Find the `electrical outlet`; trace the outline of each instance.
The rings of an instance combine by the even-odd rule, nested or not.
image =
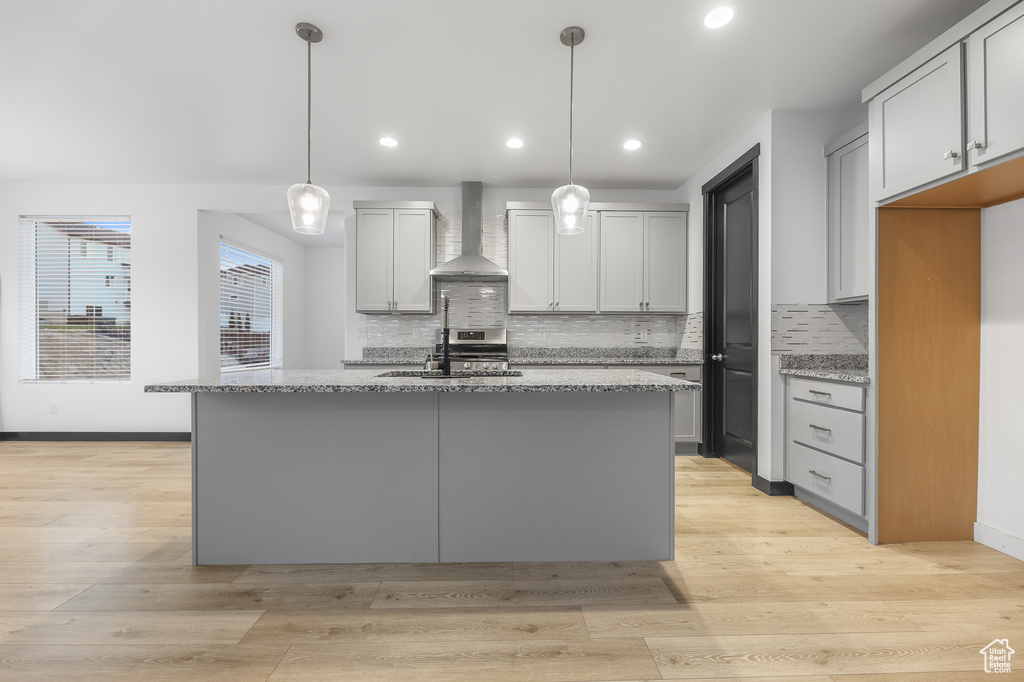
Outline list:
[[[413,328],[412,333],[413,340],[414,339],[419,339],[420,337],[420,329],[418,328]]]
[[[357,328],[357,338],[360,340],[367,340],[367,328]]]
[[[538,336],[540,340],[545,340],[546,338],[546,330],[542,329],[538,331]]]
[[[57,402],[50,401],[50,414],[57,414],[58,412],[58,407]]]

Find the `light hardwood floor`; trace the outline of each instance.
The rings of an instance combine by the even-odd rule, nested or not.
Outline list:
[[[186,444],[0,442],[0,680],[224,680],[253,681],[346,680],[417,681],[482,680],[604,681],[737,679],[782,682],[928,682],[988,680],[979,650],[997,637],[1018,650],[1013,673],[996,679],[1024,679],[1024,563],[972,542],[871,546],[860,534],[792,498],[764,496],[750,487],[749,476],[719,460],[677,457],[677,555],[673,562],[440,564],[436,565],[283,565],[192,567],[190,549],[190,452]]]

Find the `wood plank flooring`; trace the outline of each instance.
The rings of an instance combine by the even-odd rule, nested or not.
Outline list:
[[[666,562],[192,566],[190,547],[190,454],[188,444],[0,442],[0,680],[213,680],[273,682],[323,680],[622,682],[669,679],[771,682],[970,682],[986,679],[980,649],[997,638],[1024,652],[1024,563],[970,541],[872,546],[860,534],[793,498],[767,497],[750,487],[749,475],[718,459],[676,458],[676,559]],[[1014,672],[999,679],[1024,679],[1024,653],[1012,660]]]

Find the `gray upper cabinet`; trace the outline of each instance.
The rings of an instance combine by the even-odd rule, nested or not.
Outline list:
[[[555,231],[552,210],[509,210],[509,271],[508,304],[510,313],[545,312],[578,313],[595,313],[597,309],[598,237],[598,222],[596,214],[589,212],[586,218],[584,233],[574,235],[560,235]]]
[[[878,200],[899,194],[964,170],[963,67],[961,43],[957,43],[879,94],[870,103],[871,155],[879,169],[873,176],[872,196]]]
[[[870,289],[868,277],[868,232],[871,227],[869,196],[868,192],[869,168],[867,123],[831,143],[826,149],[828,176],[828,251],[829,303],[866,299]]]
[[[686,312],[686,212],[603,211],[600,216],[601,234],[600,312],[608,312],[677,314]]]
[[[1024,149],[1024,3],[1016,6],[970,35],[967,42],[969,123],[967,142],[968,159],[972,166],[983,165],[1005,155]]]
[[[433,284],[429,273],[436,261],[434,245],[435,239],[436,210],[431,202],[398,202],[393,206],[358,201],[354,203],[357,217],[356,248],[356,310],[362,313],[432,313],[434,304]]]

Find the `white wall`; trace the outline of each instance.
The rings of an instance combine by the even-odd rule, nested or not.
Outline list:
[[[975,537],[978,541],[1024,560],[1024,511],[1019,500],[1024,487],[1024,442],[1021,438],[1021,420],[1024,401],[1024,330],[1024,278],[1024,199],[982,210],[982,287],[979,468],[978,511]]]
[[[354,311],[354,238],[344,247],[297,247],[289,240],[231,214],[276,212],[284,210],[284,186],[234,186],[60,183],[9,183],[0,185],[0,432],[182,432],[190,430],[189,396],[177,394],[145,394],[144,385],[193,378],[217,371],[216,312],[216,241],[220,234],[232,235],[237,243],[286,259],[286,291],[285,362],[288,367],[337,368],[344,357],[359,357],[362,343],[358,338],[358,316]],[[18,381],[18,215],[130,215],[133,226],[133,297],[132,380],[119,384],[26,384]],[[356,199],[433,200],[448,216],[461,212],[461,187],[419,188],[326,187],[332,196],[332,216],[344,216],[346,235],[354,235],[355,220],[351,202]],[[551,190],[484,188],[484,210],[486,214],[503,215],[505,201],[548,201]],[[675,202],[676,191],[594,190],[594,201]],[[58,414],[50,414],[50,403],[57,403]]]
[[[690,203],[690,304],[692,310],[703,310],[703,209],[702,186],[757,143],[761,145],[758,166],[758,438],[757,475],[772,481],[784,480],[783,384],[771,353],[771,308],[773,303],[825,303],[827,296],[826,259],[826,168],[823,150],[825,144],[865,120],[867,112],[809,112],[773,111],[767,113],[680,188],[678,201]]]
[[[224,240],[231,244],[273,259],[282,263],[284,275],[283,290],[283,349],[282,368],[287,369],[306,368],[306,251],[319,250],[305,248],[287,238],[270,231],[232,213],[199,210],[198,215],[198,238],[197,247],[198,273],[199,359],[198,376],[216,375],[220,370],[220,241]]]
[[[867,111],[812,112],[774,111],[772,127],[772,261],[771,300],[773,304],[788,303],[827,303],[827,166],[823,146],[867,120]]]
[[[305,259],[306,272],[305,291],[305,367],[312,369],[340,369],[345,356],[346,294],[346,248],[340,247],[306,248]]]
[[[192,378],[200,374],[198,215],[201,210],[251,212],[281,211],[285,186],[246,186],[152,185],[143,184],[9,183],[0,185],[0,431],[21,432],[75,431],[178,432],[190,430],[189,396],[143,393],[145,384]],[[18,215],[129,215],[132,220],[133,282],[132,379],[119,384],[21,384],[18,379]],[[50,402],[57,402],[58,414],[50,414]]]

